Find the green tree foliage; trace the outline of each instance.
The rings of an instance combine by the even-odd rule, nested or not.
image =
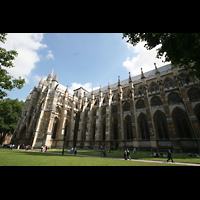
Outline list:
[[[13,62],[12,62],[18,54],[17,51],[13,50],[7,51],[4,48],[0,47],[0,99],[4,99],[2,98],[8,95],[7,94],[4,90],[8,90],[10,91],[16,87],[17,89],[21,89],[22,88],[24,83],[25,83],[25,79],[21,79],[21,77],[18,78],[20,79],[14,79],[8,72],[5,68],[7,67],[8,68],[14,67]],[[0,42],[5,43],[6,39],[6,33],[0,33]]]
[[[5,134],[9,132],[13,133],[16,124],[20,113],[23,108],[24,104],[26,104],[22,101],[17,100],[19,99],[15,99],[5,98],[7,99],[0,100],[0,133],[4,132],[3,133]]]
[[[128,38],[127,42],[131,44],[134,46],[138,43],[142,41],[146,41],[145,47],[149,50],[150,50],[160,44],[161,44],[161,47],[157,49],[157,58],[161,58],[164,56],[165,59],[164,62],[169,61],[171,61],[172,65],[176,66],[183,67],[190,70],[190,75],[196,75],[199,79],[200,77],[200,33],[123,33],[123,37],[121,38]]]

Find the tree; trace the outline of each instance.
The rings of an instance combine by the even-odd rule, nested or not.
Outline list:
[[[25,83],[25,79],[21,79],[21,77],[18,78],[20,79],[14,79],[5,68],[7,67],[8,68],[15,67],[12,62],[18,54],[17,51],[13,50],[7,51],[4,48],[0,47],[0,99],[4,99],[2,98],[8,95],[7,94],[5,91],[2,90],[7,90],[11,91],[12,89],[16,87],[16,88],[20,89],[22,88],[24,83]],[[0,42],[5,43],[6,39],[6,33],[0,33]]]
[[[3,136],[1,138],[1,142],[7,133],[13,133],[18,119],[19,115],[21,112],[25,103],[22,101],[17,100],[19,99],[15,99],[5,98],[7,99],[0,100],[0,134],[4,133],[3,134]]]
[[[189,69],[189,74],[192,75],[196,75],[199,79],[200,77],[200,33],[123,33],[123,35],[122,39],[127,38],[129,39],[126,41],[134,46],[138,43],[142,41],[146,41],[147,42],[144,46],[149,50],[150,50],[160,44],[161,44],[161,47],[157,49],[157,55],[156,57],[160,59],[164,56],[165,58],[164,62],[171,61],[172,65],[181,67],[187,69]]]

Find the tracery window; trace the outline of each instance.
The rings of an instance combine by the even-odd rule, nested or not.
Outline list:
[[[151,92],[157,92],[159,89],[157,84],[153,82],[151,85],[151,89],[150,87]]]
[[[165,115],[160,111],[156,111],[156,113],[154,115],[154,119],[155,127],[157,134],[157,135],[159,138],[160,139],[167,139],[169,138],[168,133],[168,128]]]
[[[182,103],[183,101],[179,95],[180,94],[178,94],[174,92],[173,92],[168,95],[168,99],[169,103]]]
[[[158,96],[154,96],[151,100],[151,106],[157,106],[162,105],[162,101],[161,100]]]
[[[197,88],[191,88],[188,92],[188,96],[190,100],[191,101],[199,101],[200,99],[200,90]]]
[[[137,101],[136,106],[137,109],[145,108],[145,104],[143,99],[142,101],[141,99]]]
[[[166,78],[164,83],[164,87],[168,89],[170,88],[168,87],[174,87],[173,83],[172,83],[171,79],[167,78]]]
[[[175,108],[172,113],[172,118],[175,126],[176,132],[179,136],[181,138],[192,138],[192,128],[188,117],[186,113],[186,112],[179,108]]]
[[[112,108],[112,113],[117,113],[117,106],[115,104]]]
[[[125,131],[126,139],[133,139],[132,126],[131,118],[130,115],[127,115],[125,119]]]
[[[126,102],[123,106],[123,111],[130,111],[130,103]]]
[[[149,126],[148,128],[147,116],[145,114],[141,113],[138,118],[138,122],[140,137],[143,139],[147,139],[149,140],[150,139]]]

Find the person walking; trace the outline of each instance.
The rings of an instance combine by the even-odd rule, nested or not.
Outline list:
[[[174,162],[171,155],[171,150],[169,148],[168,153],[168,158],[167,162],[171,159],[172,162]]]
[[[130,153],[127,147],[127,159],[131,160]]]
[[[47,145],[45,145],[45,153],[47,150]]]

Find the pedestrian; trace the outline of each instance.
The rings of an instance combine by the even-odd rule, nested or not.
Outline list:
[[[41,146],[41,152],[43,152],[43,146]]]
[[[77,148],[75,146],[74,151],[74,155],[78,154],[77,153]]]
[[[127,147],[127,159],[128,157],[130,161],[131,160],[130,153]]]
[[[47,150],[47,145],[45,145],[45,153]]]
[[[127,160],[127,151],[125,149],[124,154],[124,159]]]
[[[174,162],[171,155],[171,150],[169,148],[168,154],[168,158],[167,162],[171,159],[172,162]]]

